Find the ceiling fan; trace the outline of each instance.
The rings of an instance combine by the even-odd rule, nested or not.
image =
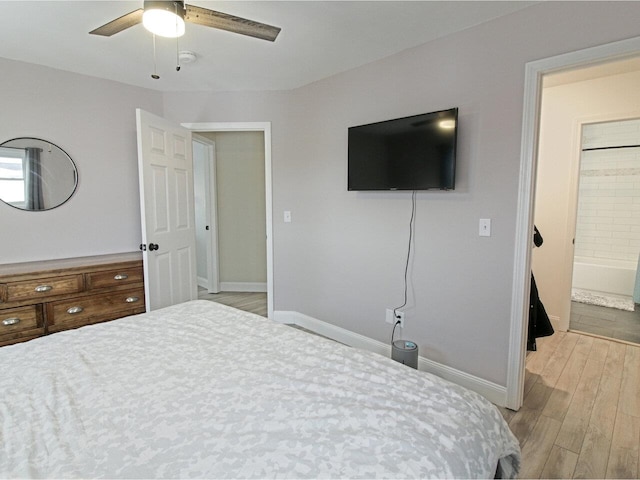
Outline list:
[[[273,42],[281,30],[280,28],[216,11],[188,4],[183,1],[145,1],[143,7],[115,19],[89,32],[91,34],[109,37],[126,29],[141,23],[154,34],[167,37],[178,37],[184,35],[184,23],[187,22],[224,30],[265,40]]]

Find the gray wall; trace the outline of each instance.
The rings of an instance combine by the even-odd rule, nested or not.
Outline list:
[[[78,188],[70,201],[58,208],[49,211],[29,212],[18,210],[0,202],[0,264],[37,260],[131,251],[137,250],[141,240],[136,141],[135,108],[139,107],[162,115],[162,94],[145,89],[15,61],[0,59],[0,103],[2,107],[0,118],[0,143],[16,137],[36,137],[53,142],[67,152],[77,165],[79,178]]]
[[[523,99],[524,69],[526,62],[639,35],[640,13],[639,3],[548,2],[290,92],[226,94],[165,94],[165,115],[179,121],[272,121],[273,138],[274,264],[274,310],[296,311],[384,342],[390,339],[391,329],[384,321],[385,308],[402,304],[404,267],[410,210],[410,193],[355,193],[346,191],[347,130],[349,126],[456,106],[460,108],[459,159],[456,192],[424,192],[418,193],[415,250],[410,272],[410,295],[404,335],[418,342],[422,356],[505,386],[506,380]],[[493,218],[491,238],[478,237],[478,218]],[[292,210],[293,222],[285,225],[282,220],[282,211]]]

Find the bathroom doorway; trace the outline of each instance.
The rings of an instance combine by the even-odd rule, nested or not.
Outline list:
[[[638,256],[640,252],[640,118],[616,121],[596,122],[582,125],[579,179],[572,284],[570,330],[583,332],[636,343],[640,343],[640,308],[635,308],[634,293],[637,274]]]

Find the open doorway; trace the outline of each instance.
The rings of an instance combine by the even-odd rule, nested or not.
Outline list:
[[[640,58],[630,58],[543,76],[535,201],[535,223],[545,239],[543,246],[532,251],[532,264],[541,298],[557,331],[573,330],[629,341],[640,341],[640,318],[621,310],[634,311],[633,292],[640,242],[640,231],[635,232],[638,215],[634,212],[634,198],[640,195],[640,187],[636,192],[635,183],[640,183],[640,148],[618,148],[640,143]]]
[[[636,118],[592,123],[583,125],[575,245],[572,282],[572,298],[569,330],[640,344],[640,309],[634,304],[640,301],[640,295],[634,295],[638,277],[637,267],[640,250],[640,158],[640,120]]]
[[[523,119],[516,227],[513,278],[512,302],[509,343],[507,382],[505,405],[511,409],[518,410],[522,404],[524,393],[527,326],[529,310],[532,246],[538,146],[541,111],[542,81],[544,75],[562,71],[597,65],[611,61],[637,57],[640,53],[640,36],[625,40],[530,62],[525,67]]]
[[[273,314],[271,180],[271,136],[269,123],[200,123],[182,125],[193,131],[196,141],[201,140],[213,150],[212,154],[204,154],[209,170],[201,169],[202,174],[209,182],[209,187],[204,186],[205,182],[196,182],[204,191],[199,195],[211,208],[211,214],[200,212],[205,235],[200,250],[206,258],[205,267],[198,271],[208,278],[201,281],[199,297],[224,303],[271,318]],[[210,275],[204,271],[212,265],[214,270]],[[207,245],[214,254],[207,255]]]

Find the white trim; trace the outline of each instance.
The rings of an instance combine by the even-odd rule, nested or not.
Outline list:
[[[527,331],[525,327],[528,316],[532,230],[535,184],[536,161],[540,113],[541,79],[544,74],[635,56],[640,52],[640,37],[633,38],[527,63],[525,67],[525,77],[519,187],[516,224],[512,297],[507,373],[506,407],[516,410],[522,405],[525,373],[526,336]]]
[[[263,282],[220,282],[220,292],[267,292],[267,284]]]
[[[530,253],[532,240],[533,198],[535,191],[533,169],[531,165],[525,165],[530,158],[532,163],[537,151],[538,125],[537,118],[540,100],[539,94],[541,78],[529,63],[525,68],[525,77],[522,138],[522,147],[517,209],[515,244],[515,255],[512,290],[511,318],[507,370],[507,393],[506,406],[517,411],[522,404],[524,389],[524,372],[527,330],[524,323],[529,311],[528,303],[530,286]]]
[[[384,343],[314,318],[296,311],[275,311],[273,319],[279,323],[294,324],[347,345],[380,354],[387,357],[391,357],[391,346]],[[428,372],[479,393],[493,403],[502,406],[506,404],[506,388],[483,379],[441,364],[420,356],[418,366],[419,370]]]
[[[182,123],[182,126],[195,132],[212,131],[261,131],[264,133],[265,167],[265,195],[266,217],[266,237],[267,250],[266,254],[267,268],[267,312],[268,318],[273,318],[274,310],[273,254],[273,211],[272,188],[272,157],[271,122],[205,122],[203,123]]]

